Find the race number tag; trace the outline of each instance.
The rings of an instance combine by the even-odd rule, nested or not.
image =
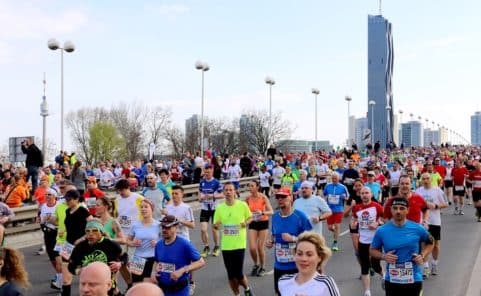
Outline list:
[[[62,248],[62,245],[60,244],[56,244],[53,250],[57,252],[60,252]]]
[[[62,246],[59,253],[65,260],[69,260],[73,250],[75,246],[67,242],[65,242]]]
[[[95,208],[96,206],[96,198],[94,197],[88,197],[90,198],[86,198],[85,201],[88,208]]]
[[[253,211],[252,216],[253,221],[259,221],[261,219],[262,215],[262,214],[258,212],[254,212]]]
[[[239,225],[224,225],[223,228],[224,228],[223,233],[226,236],[238,236],[239,234]]]
[[[169,263],[159,262],[157,266],[157,270],[160,274],[160,272],[171,273],[175,271],[176,270],[175,265],[176,264]]]
[[[339,202],[340,196],[338,195],[328,195],[328,203],[333,204],[339,204]]]
[[[292,243],[284,244],[276,243],[275,246],[275,252],[277,261],[281,263],[294,262],[294,255],[296,244],[297,243]]]
[[[394,264],[388,264],[388,269],[390,281],[392,283],[405,284],[414,283],[414,276],[413,263],[411,262],[404,262],[406,263]]]
[[[129,263],[129,271],[133,274],[138,275],[142,275],[143,272],[145,267],[146,261],[146,259],[138,256],[133,256],[132,260]]]
[[[460,191],[464,190],[464,186],[460,186],[456,185],[455,187],[455,191]]]
[[[119,223],[122,228],[130,228],[132,223],[131,218],[127,216],[120,216],[119,219]]]

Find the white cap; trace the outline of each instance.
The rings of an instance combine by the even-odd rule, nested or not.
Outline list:
[[[312,182],[308,181],[303,181],[301,184],[301,188],[303,187],[307,187],[312,188],[313,186]]]

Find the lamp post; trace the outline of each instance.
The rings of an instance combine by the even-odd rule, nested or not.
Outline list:
[[[373,100],[370,100],[368,103],[371,108],[371,145],[374,146],[374,107],[376,104],[377,103]]]
[[[75,45],[70,41],[65,41],[63,47],[60,47],[60,45],[59,41],[53,38],[48,40],[48,48],[52,50],[56,50],[58,49],[60,50],[61,60],[61,149],[63,152],[64,148],[64,70],[63,61],[64,51],[70,53],[74,51],[75,49]]]
[[[46,153],[47,153],[46,144],[46,118],[49,114],[48,113],[48,107],[46,99],[46,76],[44,72],[43,86],[44,85],[43,93],[42,102],[40,105],[40,109],[41,113],[40,114],[43,118],[42,140],[42,160],[45,161]]]
[[[390,105],[387,105],[386,108],[386,115],[388,120],[385,122],[389,121],[389,123],[386,127],[387,133],[387,141],[388,143],[391,138],[390,139],[391,128],[390,130],[391,125],[390,116],[389,117],[390,113],[390,112],[392,108]]]
[[[346,144],[347,148],[349,146],[351,141],[350,140],[350,127],[349,129],[350,123],[350,103],[352,100],[352,98],[350,96],[346,95],[345,97],[345,101],[347,101],[347,118],[348,116],[347,125],[347,140]]]
[[[265,79],[265,83],[269,85],[269,117],[268,136],[267,142],[268,144],[268,148],[270,145],[270,143],[272,135],[272,87],[275,83],[275,79],[269,76],[266,76]]]
[[[200,126],[201,132],[200,139],[201,157],[205,156],[204,155],[204,73],[210,69],[208,63],[199,60],[195,63],[195,67],[196,69],[201,71],[202,76],[201,91],[201,128]]]
[[[318,137],[317,139],[318,133],[318,113],[317,99],[320,92],[319,89],[315,88],[312,88],[311,91],[313,95],[314,93],[315,109],[315,137],[314,150],[317,151],[317,143]]]
[[[399,110],[400,118],[399,122],[400,121],[399,127],[400,125],[399,134],[400,141],[399,145],[403,142],[402,133],[402,116],[404,112],[402,111],[404,110]]]

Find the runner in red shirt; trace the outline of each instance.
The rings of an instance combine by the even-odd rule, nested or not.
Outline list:
[[[96,205],[96,200],[99,198],[103,198],[106,196],[105,193],[97,188],[97,184],[95,176],[91,176],[87,178],[87,189],[85,193],[84,194],[84,199],[90,214],[94,216],[96,213],[95,207]]]
[[[476,214],[478,223],[479,222],[481,222],[481,163],[477,162],[475,165],[475,170],[470,173],[468,178],[468,182],[472,183],[473,190],[472,192],[474,205],[476,209]]]
[[[464,210],[464,197],[466,193],[465,181],[469,173],[466,167],[462,163],[461,159],[457,159],[455,166],[452,170],[451,173],[453,180],[453,200],[455,208],[454,211],[454,215],[464,215],[463,208]]]

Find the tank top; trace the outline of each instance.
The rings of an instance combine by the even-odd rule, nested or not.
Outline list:
[[[113,229],[113,224],[114,218],[111,217],[104,225],[104,230],[105,232],[108,236],[108,238],[113,239],[117,238],[116,237],[116,235]]]
[[[253,221],[267,221],[268,219],[267,215],[258,215],[254,214],[254,212],[259,211],[264,212],[266,209],[266,204],[263,195],[258,195],[258,197],[254,198],[250,196],[246,199],[247,205],[248,203],[249,208],[253,214]]]

